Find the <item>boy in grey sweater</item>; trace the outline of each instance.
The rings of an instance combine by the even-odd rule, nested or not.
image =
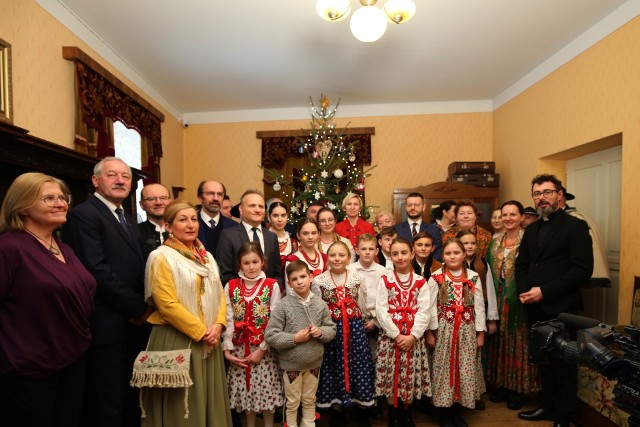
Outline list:
[[[320,367],[322,363],[324,351],[324,344],[335,338],[336,328],[331,318],[328,307],[324,301],[310,292],[311,273],[307,264],[302,261],[295,261],[287,266],[286,271],[289,285],[293,292],[282,299],[271,314],[265,333],[265,339],[269,346],[278,350],[278,359],[280,367],[284,372],[284,389],[286,400],[286,420],[288,427],[298,427],[297,414],[298,406],[302,405],[301,427],[311,427],[315,425],[315,406]]]

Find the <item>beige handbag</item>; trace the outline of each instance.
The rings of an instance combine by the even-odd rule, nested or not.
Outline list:
[[[189,413],[188,406],[188,392],[189,388],[193,383],[189,373],[191,353],[191,348],[167,351],[141,351],[134,362],[132,377],[130,382],[130,386],[140,388],[139,402],[142,413],[142,418],[147,417],[143,405],[142,393],[144,387],[155,388],[185,388],[185,394],[184,398],[185,414],[184,419],[188,418]]]

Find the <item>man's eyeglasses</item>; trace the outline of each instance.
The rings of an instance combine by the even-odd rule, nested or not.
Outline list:
[[[147,202],[154,202],[154,203],[159,200],[164,202],[165,201],[169,201],[171,197],[167,196],[160,196],[158,197],[149,197],[142,199],[142,201]]]
[[[49,195],[39,198],[44,202],[46,206],[51,207],[55,206],[56,202],[58,202],[61,204],[65,204],[69,205],[71,202],[71,195],[64,195],[56,196],[52,195]]]
[[[531,196],[532,194],[533,199],[538,199],[542,197],[542,196],[546,197],[550,197],[551,196],[555,193],[557,193],[558,190],[554,190],[548,189],[547,190],[539,191],[532,192]]]

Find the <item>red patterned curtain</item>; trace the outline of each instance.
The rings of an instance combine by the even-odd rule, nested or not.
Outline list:
[[[279,169],[283,168],[287,158],[308,156],[306,152],[302,154],[298,153],[299,139],[295,136],[277,136],[273,137],[262,137],[262,151],[261,166],[268,169]],[[350,134],[342,136],[346,146],[356,141],[360,142],[354,146],[354,153],[359,160],[358,164],[366,166],[371,165],[371,134]]]
[[[104,76],[105,70],[96,70],[73,57],[76,71],[76,105],[77,109],[76,120],[76,138],[75,142],[77,150],[98,158],[114,155],[114,147],[111,126],[112,122],[118,120],[123,122],[127,127],[136,129],[141,135],[142,145],[141,157],[142,161],[142,171],[149,177],[144,184],[160,181],[159,161],[162,156],[161,131],[161,123],[165,118],[148,109],[112,82],[116,77],[109,79]]]

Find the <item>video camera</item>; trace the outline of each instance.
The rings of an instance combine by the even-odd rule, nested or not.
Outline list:
[[[559,360],[573,364],[585,363],[608,379],[619,380],[614,389],[614,405],[635,417],[640,417],[640,329],[632,326],[625,326],[621,333],[612,326],[601,323],[595,319],[564,313],[561,313],[557,319],[535,323],[531,328],[529,364],[548,363],[552,360]],[[605,346],[619,349],[619,351],[613,351]]]

